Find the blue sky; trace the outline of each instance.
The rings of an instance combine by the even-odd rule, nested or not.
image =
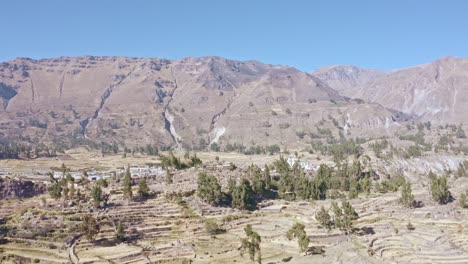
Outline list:
[[[190,56],[196,57],[214,55],[233,59],[246,60],[252,59],[273,64],[285,64],[304,70],[311,70],[323,65],[348,64],[385,70],[425,63],[445,56],[468,57],[468,1],[458,0],[437,1],[429,0],[344,0],[340,1],[258,0],[171,0],[161,1],[77,0],[73,1],[57,0],[5,0],[0,2],[0,9],[2,20],[0,48],[0,61],[21,57],[43,58],[63,56],[92,55],[117,55],[137,57],[162,57],[172,59]]]

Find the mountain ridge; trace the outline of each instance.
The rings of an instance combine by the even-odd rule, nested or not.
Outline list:
[[[356,98],[352,100],[329,86],[324,79],[289,66],[266,64],[254,60],[240,61],[225,59],[217,56],[196,58],[190,57],[174,60],[158,58],[137,58],[113,56],[83,56],[79,57],[63,57],[37,60],[21,58],[0,64],[0,92],[4,107],[0,112],[1,129],[2,137],[35,142],[43,141],[52,142],[81,137],[99,142],[117,142],[130,145],[156,144],[163,148],[172,148],[176,147],[189,149],[206,147],[214,143],[221,145],[236,143],[247,145],[301,145],[311,139],[308,135],[317,134],[321,127],[331,129],[335,138],[346,136],[351,138],[360,135],[386,135],[391,130],[400,127],[401,123],[411,119],[410,115],[384,107],[377,103],[364,103]],[[357,71],[358,75],[348,75],[356,79],[364,73]]]

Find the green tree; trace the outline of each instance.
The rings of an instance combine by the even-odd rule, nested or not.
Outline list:
[[[354,176],[351,176],[349,182],[349,193],[348,195],[349,199],[353,199],[358,197],[358,183]]]
[[[138,189],[138,194],[142,197],[146,198],[150,196],[149,195],[150,190],[147,183],[146,177],[145,177],[139,182]]]
[[[98,208],[99,207],[101,202],[102,202],[102,190],[98,184],[95,184],[92,189],[91,192],[91,196],[93,200],[94,207]]]
[[[339,206],[335,201],[332,201],[331,205],[333,213],[334,213],[333,223],[336,228],[342,228],[342,220],[343,214],[342,210]]]
[[[251,225],[249,223],[244,229],[244,230],[247,237],[242,239],[241,240],[241,256],[243,256],[246,250],[249,254],[250,260],[251,260],[260,264],[262,263],[261,250],[260,246],[261,240],[261,238],[259,234],[254,231],[253,230]]]
[[[215,176],[209,175],[203,172],[201,172],[198,176],[198,182],[197,193],[200,198],[213,205],[219,205],[221,202],[223,198],[223,193],[222,193],[220,184],[219,184],[217,179]]]
[[[293,238],[297,238],[300,251],[301,252],[305,252],[307,249],[310,242],[310,240],[305,231],[305,227],[304,225],[299,223],[295,223],[292,228],[288,230],[287,235],[288,240],[292,240]]]
[[[256,174],[253,179],[253,189],[255,193],[261,196],[262,195],[266,192],[266,185],[261,175],[260,174]]]
[[[62,184],[58,180],[54,178],[54,174],[51,172],[49,172],[50,184],[48,188],[49,195],[56,200],[61,198],[62,194]]]
[[[132,182],[130,170],[130,165],[128,165],[126,171],[123,182],[123,193],[125,198],[132,199],[133,197],[132,186]]]
[[[237,185],[236,187],[231,195],[232,197],[232,206],[233,208],[244,209],[251,209],[255,208],[256,204],[255,203],[254,192],[251,186],[249,181],[247,179],[243,178],[240,183],[238,187]]]
[[[124,241],[125,239],[125,229],[124,225],[120,222],[119,222],[116,227],[116,239],[120,241]]]
[[[359,180],[359,187],[361,191],[367,195],[370,194],[371,188],[371,182],[369,178],[367,177],[366,177]]]
[[[343,216],[342,223],[342,227],[347,233],[352,232],[353,232],[354,221],[358,219],[358,214],[349,202],[345,200],[342,201]]]
[[[445,204],[449,202],[451,198],[451,194],[448,188],[447,179],[445,176],[437,177],[437,176],[432,180],[431,185],[431,190],[433,199],[440,204]]]
[[[414,201],[414,195],[412,195],[412,190],[411,185],[409,182],[405,182],[402,186],[401,193],[401,197],[400,201],[404,206],[409,208],[413,207]]]
[[[321,225],[329,230],[330,230],[332,225],[331,218],[328,212],[324,207],[325,206],[321,206],[321,209],[316,213],[315,217],[316,219]]]
[[[95,218],[90,215],[85,215],[81,224],[80,227],[81,234],[86,237],[88,241],[93,242],[94,242],[96,237],[99,233],[100,232],[100,228],[99,224]]]
[[[345,231],[347,233],[353,232],[354,221],[358,219],[358,215],[354,208],[352,206],[347,200],[343,199],[341,203],[342,203],[341,208],[339,206],[336,202],[332,201],[332,208],[334,215],[334,223],[335,227]]]

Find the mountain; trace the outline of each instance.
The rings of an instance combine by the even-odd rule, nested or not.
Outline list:
[[[415,66],[410,68],[395,70],[387,72],[379,72],[360,69],[352,66],[338,66],[320,69],[312,74],[331,87],[339,91],[341,95],[362,99],[368,102],[378,103],[386,107],[417,116],[423,121],[432,121],[438,123],[457,123],[461,122],[468,123],[468,118],[466,114],[468,110],[468,59],[446,57],[431,63]],[[359,70],[351,70],[355,68]]]
[[[3,105],[0,111],[0,131],[2,139],[19,140],[33,143],[44,142],[60,143],[72,139],[84,138],[98,142],[116,142],[130,146],[154,144],[164,148],[173,147],[195,148],[202,147],[215,142],[222,146],[231,143],[263,146],[275,144],[298,145],[307,140],[307,134],[320,132],[316,126],[320,123],[320,128],[330,128],[337,138],[339,133],[352,137],[375,133],[385,133],[407,119],[406,115],[374,103],[364,103],[344,97],[318,78],[290,67],[264,64],[256,61],[235,61],[217,57],[187,58],[173,61],[155,58],[103,57],[85,56],[36,60],[25,58],[20,58],[0,64],[0,95]]]
[[[376,78],[383,76],[385,72],[370,69],[366,69],[357,67],[352,65],[337,65],[333,66],[328,66],[322,67],[316,70],[311,72],[310,74],[322,80],[328,85],[334,89],[342,93],[354,87],[361,86],[370,81]]]

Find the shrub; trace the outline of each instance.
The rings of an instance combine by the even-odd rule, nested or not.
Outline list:
[[[409,208],[413,207],[414,203],[414,195],[412,195],[412,192],[411,185],[409,182],[405,182],[402,186],[401,193],[401,197],[400,201],[405,207],[409,207]]]
[[[459,201],[461,207],[464,208],[468,208],[468,190],[466,190],[462,193],[461,193]]]
[[[433,199],[440,204],[444,204],[448,203],[451,199],[451,194],[448,188],[447,179],[445,176],[437,177],[437,176],[432,180],[431,185],[431,191]]]

